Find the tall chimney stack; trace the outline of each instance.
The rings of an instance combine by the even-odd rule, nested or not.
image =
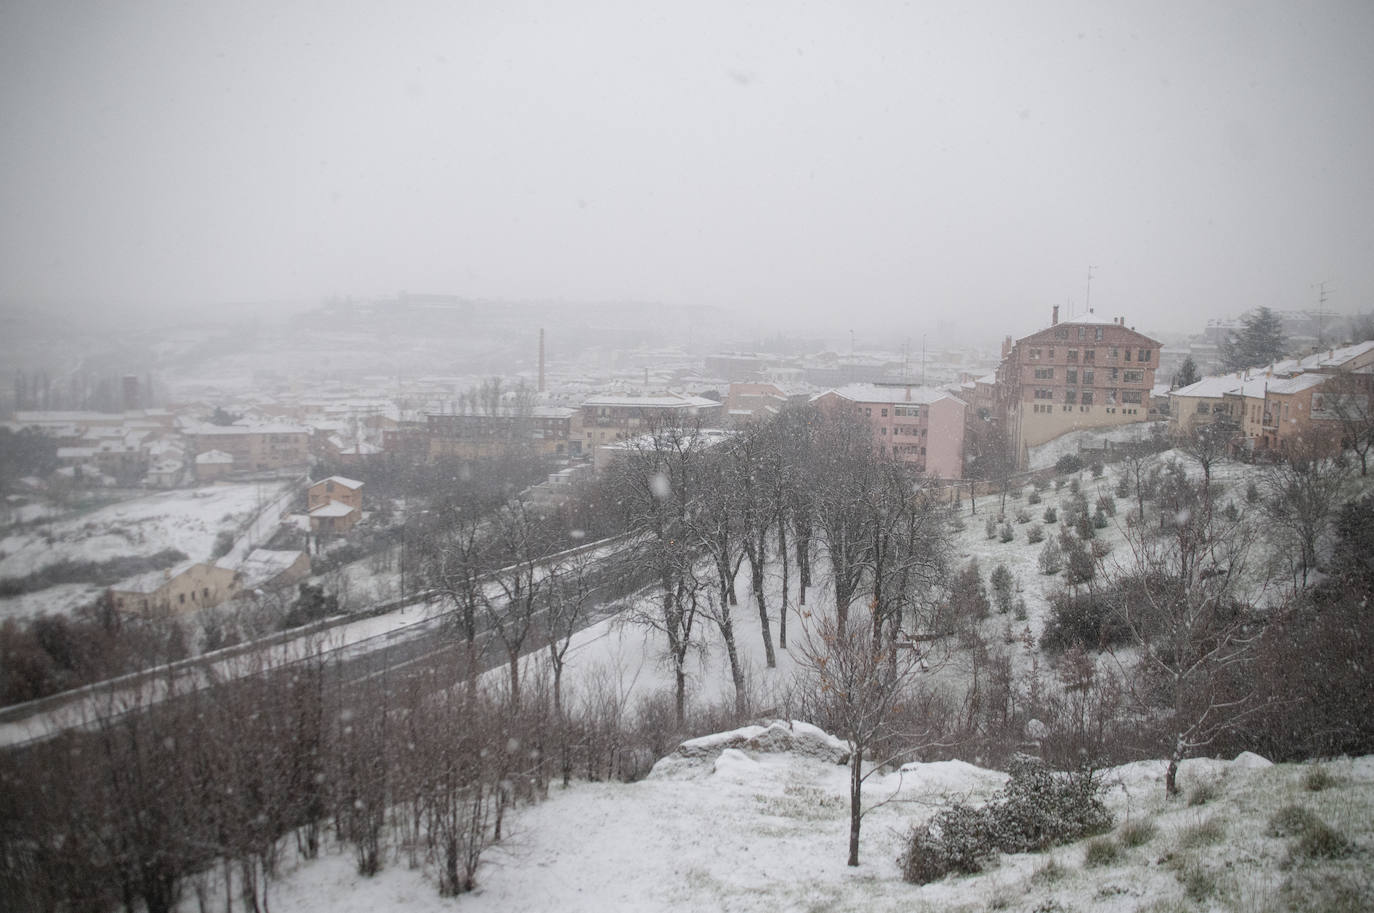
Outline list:
[[[1056,325],[1059,321],[1059,305],[1054,305],[1052,309],[1052,326]]]
[[[538,366],[538,379],[537,392],[544,393],[546,388],[545,381],[545,332],[542,327],[539,331]]]

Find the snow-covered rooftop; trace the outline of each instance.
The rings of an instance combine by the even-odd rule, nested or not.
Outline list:
[[[222,451],[216,450],[211,450],[200,453],[195,457],[195,461],[198,465],[217,464],[231,464],[235,461],[232,455]]]
[[[310,483],[312,488],[324,482],[330,481],[343,486],[352,490],[357,490],[364,486],[364,482],[337,475],[335,475]]]
[[[295,564],[304,553],[298,550],[273,550],[258,548],[249,553],[237,570],[241,574],[244,588],[253,589],[268,583]]]
[[[704,397],[669,393],[655,396],[601,396],[589,398],[582,405],[592,407],[632,407],[666,409],[716,408],[722,405],[718,402]]]
[[[342,502],[332,500],[327,504],[319,507],[309,512],[309,516],[313,518],[324,518],[341,517],[346,516],[357,509]]]
[[[1271,382],[1272,378],[1267,378],[1263,375],[1248,377],[1243,373],[1206,377],[1188,386],[1171,391],[1170,396],[1205,398],[1218,398],[1228,394],[1238,394],[1250,397],[1263,398],[1266,388],[1266,382]]]
[[[1374,339],[1345,347],[1323,350],[1301,358],[1283,360],[1273,364],[1271,369],[1274,374],[1292,374],[1324,368],[1341,368],[1360,356],[1374,352]]]

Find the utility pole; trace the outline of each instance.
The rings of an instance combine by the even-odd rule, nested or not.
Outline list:
[[[1085,308],[1090,314],[1091,310],[1090,299],[1091,287],[1091,283],[1093,276],[1093,271],[1096,267],[1090,264],[1087,269],[1087,285],[1085,299]]]
[[[1317,313],[1318,335],[1317,339],[1319,348],[1325,346],[1324,329],[1325,305],[1329,296],[1329,290],[1327,289],[1328,281],[1324,280],[1316,284],[1319,290],[1319,304]]]

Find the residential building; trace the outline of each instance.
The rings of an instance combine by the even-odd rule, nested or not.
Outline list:
[[[235,461],[233,456],[226,452],[218,450],[209,450],[196,455],[194,460],[195,476],[198,481],[211,481],[225,476],[233,472],[235,468]]]
[[[307,509],[312,511],[331,502],[339,502],[360,510],[362,506],[362,489],[365,483],[341,476],[332,476],[310,484],[307,493]]]
[[[999,402],[998,419],[1004,421],[1006,438],[1018,468],[1027,465],[1029,449],[1075,430],[1109,427],[1149,420],[1150,400],[1161,343],[1126,326],[1123,318],[1104,318],[1091,312],[1061,322],[1057,305],[1053,308],[1051,326],[1004,346],[1003,359],[996,373]]]
[[[116,610],[144,615],[182,614],[198,609],[216,605],[236,595],[240,588],[237,572],[208,563],[187,561],[166,570],[149,572],[111,587],[110,591]]]
[[[552,406],[535,406],[529,409],[503,408],[496,412],[427,413],[425,417],[428,440],[428,457],[431,461],[447,457],[470,459],[499,456],[516,446],[528,446],[541,455],[559,457],[577,457],[583,452],[582,427],[583,413],[577,408]]]
[[[310,462],[310,431],[303,426],[287,424],[233,425],[224,426],[201,424],[188,430],[187,435],[191,442],[191,450],[198,454],[213,450],[221,451],[233,456],[235,470],[261,471],[289,467],[307,466]]]
[[[941,479],[963,478],[965,420],[968,406],[963,400],[945,391],[911,386],[882,386],[870,384],[852,384],[817,395],[811,401],[821,410],[851,409],[870,423],[875,451],[888,453],[919,471]]]
[[[311,562],[308,553],[300,550],[274,550],[259,548],[250,552],[237,569],[240,576],[240,589],[245,592],[282,590],[308,578],[311,568]]]
[[[581,407],[582,430],[584,440],[583,451],[589,451],[598,446],[634,437],[656,424],[697,422],[703,427],[717,426],[724,418],[721,403],[703,397],[669,393],[651,396],[599,396],[586,400]]]
[[[1203,378],[1195,383],[1170,392],[1170,434],[1175,437],[1190,434],[1200,425],[1209,424],[1222,415],[1253,433],[1260,428],[1265,400],[1266,377],[1247,372]]]

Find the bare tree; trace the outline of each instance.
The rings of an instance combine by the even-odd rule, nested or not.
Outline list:
[[[1283,458],[1265,467],[1261,475],[1261,485],[1266,496],[1261,502],[1264,513],[1279,541],[1296,546],[1301,586],[1306,586],[1311,571],[1317,566],[1320,549],[1328,538],[1335,513],[1341,503],[1347,473],[1336,460],[1321,456],[1322,449],[1318,442],[1300,442],[1286,451]]]
[[[825,414],[819,419],[814,458],[808,482],[814,493],[815,517],[830,565],[838,624],[844,628],[853,601],[858,592],[870,559],[871,538],[865,499],[876,484],[877,462],[872,449],[871,429],[853,410],[837,410],[832,414]]]
[[[1253,658],[1260,631],[1244,585],[1251,570],[1246,563],[1254,535],[1243,519],[1231,520],[1212,509],[1205,479],[1198,487],[1197,508],[1177,512],[1165,535],[1154,535],[1139,525],[1126,533],[1126,560],[1115,571],[1134,577],[1140,585],[1121,589],[1131,595],[1118,601],[1115,610],[1130,634],[1135,656],[1131,688],[1139,707],[1160,719],[1170,738],[1165,792],[1177,795],[1177,772],[1180,762],[1241,721],[1253,708],[1253,689],[1235,687]]]
[[[535,627],[538,614],[546,608],[550,578],[542,569],[540,561],[547,551],[547,529],[542,514],[531,504],[517,497],[498,510],[492,521],[497,563],[504,565],[491,574],[497,593],[484,592],[482,603],[488,628],[505,648],[509,669],[509,694],[513,712],[520,712],[520,661],[530,635]]]
[[[874,772],[897,760],[897,756],[874,758],[872,753],[898,736],[897,723],[900,708],[918,674],[936,658],[933,654],[922,657],[910,644],[887,638],[875,639],[870,632],[878,627],[862,607],[856,607],[847,623],[827,615],[819,617],[804,615],[812,621],[803,623],[802,666],[808,676],[815,719],[850,742],[850,823],[848,845],[848,866],[859,866],[861,826],[865,812],[862,793],[863,785]]]
[[[584,550],[558,557],[549,567],[546,606],[543,618],[547,652],[553,677],[552,686],[553,711],[559,732],[563,781],[565,786],[569,785],[572,769],[572,761],[569,743],[569,723],[567,709],[564,704],[562,688],[566,658],[573,636],[584,627],[595,606],[597,557]],[[604,558],[600,561],[613,561],[615,558]]]
[[[1369,452],[1374,446],[1374,374],[1344,372],[1334,376],[1326,382],[1324,390],[1313,397],[1312,411],[1319,414],[1324,413],[1333,416],[1339,424],[1344,446],[1354,450],[1359,459],[1361,477],[1367,476]]]
[[[1210,487],[1213,469],[1217,463],[1229,457],[1233,446],[1240,433],[1240,427],[1229,417],[1220,413],[1212,421],[1194,426],[1190,432],[1181,436],[1177,442],[1178,448],[1197,461],[1203,472],[1204,478],[1204,487]]]
[[[765,651],[766,665],[770,668],[777,666],[765,598],[765,576],[768,553],[768,541],[776,516],[776,500],[772,497],[773,485],[768,481],[781,475],[780,457],[770,436],[758,428],[750,428],[731,441],[726,454],[730,490],[737,502],[740,518],[740,533],[741,545],[750,567],[751,589],[757,608]]]

